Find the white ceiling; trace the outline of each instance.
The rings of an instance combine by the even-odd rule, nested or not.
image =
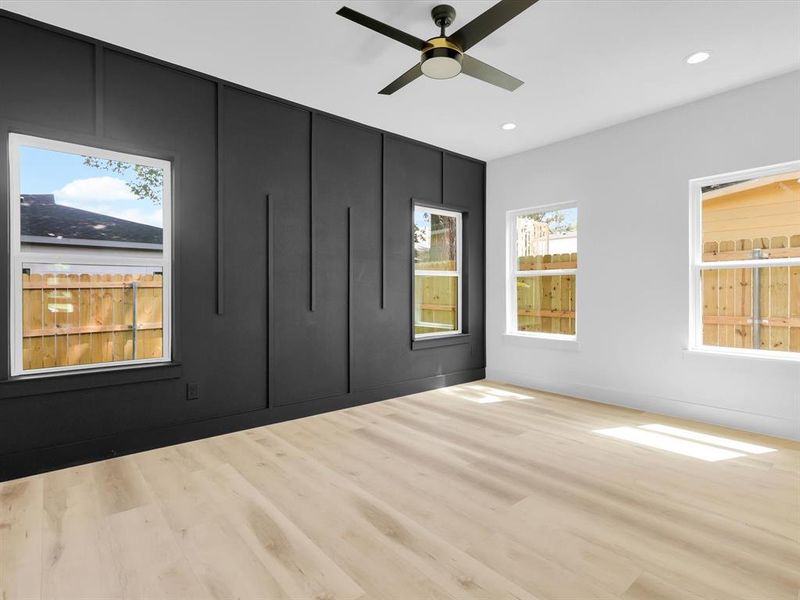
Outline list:
[[[472,49],[469,53],[527,82],[513,94],[464,76],[442,82],[422,78],[392,96],[379,96],[376,92],[419,60],[416,51],[334,15],[342,3],[425,39],[437,34],[428,12],[437,1],[308,1],[0,0],[0,7],[341,116],[487,160],[573,136],[739,86],[800,67],[800,0],[542,0]],[[483,0],[450,0],[459,13],[451,32],[494,4]],[[684,63],[685,56],[702,49],[711,51],[712,59],[694,67]],[[514,132],[501,131],[499,125],[509,120],[519,124]]]

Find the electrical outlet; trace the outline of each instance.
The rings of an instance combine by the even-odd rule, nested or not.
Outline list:
[[[188,401],[197,400],[199,399],[199,383],[188,383],[186,389],[186,398]]]

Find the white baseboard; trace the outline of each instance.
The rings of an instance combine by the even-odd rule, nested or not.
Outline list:
[[[800,423],[796,420],[783,419],[772,416],[695,403],[677,399],[627,392],[583,384],[548,381],[528,374],[486,367],[486,379],[517,385],[592,401],[697,421],[757,433],[793,440],[800,441]]]

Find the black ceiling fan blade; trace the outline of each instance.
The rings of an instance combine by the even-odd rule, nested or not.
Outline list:
[[[426,46],[426,42],[412,35],[351,9],[347,7],[341,7],[336,14],[381,34],[420,51]]]
[[[538,1],[539,0],[500,0],[499,2],[449,36],[448,40],[459,46],[464,52],[485,38]]]
[[[413,81],[422,75],[421,64],[417,64],[407,71],[379,92],[379,94],[386,95],[390,95]]]
[[[463,55],[462,68],[462,73],[512,92],[525,83],[518,79],[468,55]]]

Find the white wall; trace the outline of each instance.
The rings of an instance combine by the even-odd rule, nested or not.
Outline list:
[[[795,72],[576,138],[490,162],[487,186],[487,378],[606,402],[800,440],[800,363],[762,359],[712,356],[686,352],[689,313],[688,230],[689,214],[688,179],[800,159],[800,71]],[[509,210],[562,201],[579,202],[578,345],[505,336],[505,213]]]

